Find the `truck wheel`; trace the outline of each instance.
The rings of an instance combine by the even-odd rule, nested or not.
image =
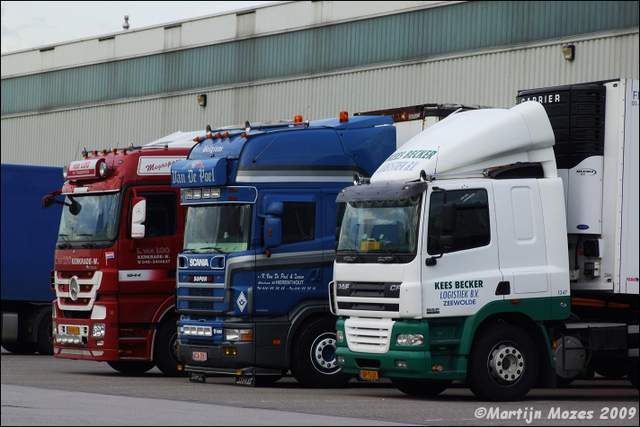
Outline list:
[[[341,372],[335,360],[335,345],[336,341],[335,324],[335,318],[317,318],[305,326],[293,342],[291,370],[297,381],[304,385],[314,387],[341,387],[351,379],[351,375]]]
[[[37,335],[38,339],[37,345],[37,349],[40,354],[47,355],[53,355],[53,348],[52,325],[52,318],[50,314],[46,314],[39,323]]]
[[[391,383],[402,392],[410,396],[429,397],[435,396],[441,393],[451,385],[452,380],[423,380],[399,378],[391,378]]]
[[[178,337],[176,324],[177,318],[174,317],[161,324],[156,335],[154,349],[154,360],[158,368],[167,376],[177,377],[178,376],[187,376],[187,372],[178,370],[178,367],[181,363],[178,357],[177,345],[178,343]]]
[[[35,343],[22,341],[17,341],[15,342],[2,344],[2,346],[8,351],[14,354],[23,355],[29,355],[34,353],[37,351],[37,347]]]
[[[515,326],[504,324],[500,324],[491,327],[478,335],[472,347],[467,369],[467,381],[472,392],[478,397],[482,399],[497,401],[519,401],[530,391],[537,377],[538,369],[538,356],[534,342],[525,331]]]
[[[254,378],[255,384],[258,387],[265,387],[269,386],[273,384],[279,380],[284,376],[284,374],[282,375],[258,375]]]
[[[155,366],[155,362],[127,361],[108,361],[107,363],[115,370],[125,374],[135,375],[144,373],[150,370]]]

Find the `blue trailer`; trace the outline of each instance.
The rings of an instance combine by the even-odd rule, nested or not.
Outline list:
[[[63,182],[62,168],[52,167],[1,164],[2,197],[1,222],[1,240],[2,244],[1,273],[2,345],[8,351],[21,354],[29,354],[37,351],[43,354],[52,354],[51,325],[52,301],[56,298],[51,289],[51,273],[54,263],[54,254],[62,206],[55,206],[56,212],[44,211],[41,206],[42,197],[53,189],[60,188]]]
[[[339,118],[313,121],[252,126],[247,122],[242,129],[213,129],[196,143],[187,160],[172,165],[172,186],[181,188],[181,203],[188,206],[183,251],[179,254],[176,294],[176,309],[179,314],[179,357],[193,381],[205,381],[208,373],[235,375],[237,384],[271,383],[290,370],[299,382],[316,387],[342,385],[351,377],[341,372],[335,361],[335,317],[329,312],[328,285],[332,278],[337,211],[336,196],[344,188],[352,184],[355,174],[368,178],[396,148],[396,131],[392,117],[370,116],[349,117],[344,111]]]

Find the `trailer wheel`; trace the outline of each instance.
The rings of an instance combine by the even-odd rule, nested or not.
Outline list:
[[[50,313],[47,313],[42,319],[39,323],[37,335],[38,339],[37,344],[37,349],[40,354],[47,355],[53,355],[53,347],[52,324],[52,318]]]
[[[599,363],[595,364],[594,371],[598,374],[609,379],[622,379],[627,373],[624,365],[619,363],[614,360],[608,361],[602,361]]]
[[[155,362],[129,361],[108,361],[107,364],[117,371],[126,374],[132,375],[136,375],[144,373],[150,370],[155,366]]]
[[[335,360],[335,347],[336,341],[335,318],[317,318],[305,326],[293,342],[291,371],[298,382],[304,385],[314,387],[341,387],[351,379],[351,375],[341,372]]]
[[[402,392],[410,396],[429,397],[435,396],[441,393],[451,385],[452,380],[423,380],[399,378],[391,378],[391,383]]]
[[[177,377],[178,376],[187,376],[187,372],[178,370],[178,366],[181,365],[178,355],[178,337],[176,324],[177,318],[173,317],[162,323],[159,328],[156,335],[154,349],[154,360],[158,368],[167,376]]]
[[[638,359],[631,359],[631,362],[627,363],[626,371],[628,378],[632,384],[636,389],[639,389],[639,372]]]
[[[532,339],[525,331],[518,327],[505,324],[500,324],[491,327],[480,333],[474,342],[469,359],[467,371],[467,381],[472,392],[478,397],[482,399],[497,401],[515,401],[520,400],[530,391],[537,377],[538,369],[538,357],[535,345]]]

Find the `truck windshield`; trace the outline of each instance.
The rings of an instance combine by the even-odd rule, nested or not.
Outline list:
[[[251,204],[225,204],[220,205],[188,206],[184,237],[184,248],[185,252],[206,253],[234,253],[248,250],[249,246],[251,230]]]
[[[371,253],[375,254],[388,253],[411,253],[416,251],[417,235],[421,195],[417,195],[404,200],[352,202],[347,203],[339,237],[338,251],[354,251],[365,254]]]
[[[83,242],[99,240],[110,240],[115,239],[118,207],[119,193],[110,193],[106,194],[75,196],[66,196],[61,218],[58,237],[58,242],[63,243],[68,243],[74,241],[79,241]]]

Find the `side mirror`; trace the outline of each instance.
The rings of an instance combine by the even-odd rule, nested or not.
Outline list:
[[[277,217],[268,217],[265,218],[263,230],[264,248],[268,249],[280,246],[282,242],[282,229],[281,218]]]
[[[455,233],[457,225],[457,209],[455,203],[444,203],[442,209],[442,234],[439,238],[439,243],[443,253],[452,252],[455,248],[455,241],[453,235]]]
[[[337,214],[336,222],[338,227],[340,227],[343,221],[344,214],[346,209],[346,203],[338,203]]]
[[[70,207],[70,211],[74,216],[78,214],[81,210],[82,206],[70,196],[69,197],[73,204],[66,203],[60,200],[56,200],[55,197],[61,195],[62,191],[61,190],[57,190],[43,197],[41,204],[42,209],[47,209],[51,207],[55,204],[65,205]]]
[[[141,224],[146,220],[146,199],[143,197],[135,197],[132,199],[131,222],[131,237],[135,239],[145,238],[145,225]]]
[[[442,253],[447,253],[453,251],[455,247],[455,243],[454,239],[452,235],[443,235],[439,237],[439,242],[441,249]]]
[[[55,202],[55,197],[52,195],[47,195],[49,196],[45,196],[42,200],[42,207],[43,209],[47,209],[51,207]]]
[[[281,215],[283,212],[283,203],[278,201],[276,202],[270,202],[266,209],[266,214],[269,215]]]
[[[339,239],[341,232],[341,227],[339,226],[335,229],[334,236],[335,234],[334,251],[337,252],[339,243]]]
[[[435,266],[437,263],[437,259],[441,258],[444,253],[455,251],[455,241],[453,235],[455,233],[457,225],[457,208],[455,203],[444,203],[442,207],[442,217],[441,221],[442,227],[442,233],[438,239],[441,250],[441,253],[437,256],[433,256],[429,258],[425,259],[425,265],[429,267]]]
[[[75,200],[70,197],[68,198],[71,200],[71,204],[67,206],[69,206],[69,211],[73,216],[77,216],[80,212],[82,210],[82,206]]]
[[[454,234],[456,230],[457,210],[455,203],[445,203],[442,207],[442,235],[450,235]]]

